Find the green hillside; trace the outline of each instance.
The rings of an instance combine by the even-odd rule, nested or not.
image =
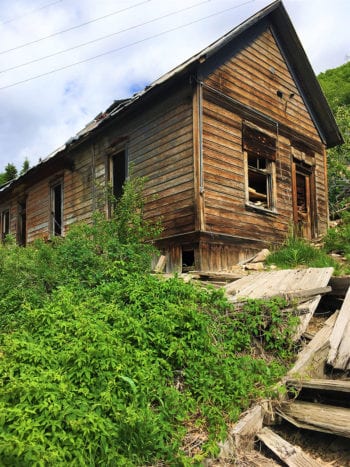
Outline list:
[[[334,113],[339,105],[350,105],[350,62],[348,62],[336,68],[328,70],[318,75],[318,79],[330,105]]]
[[[350,61],[343,65],[320,74],[318,78],[322,88],[333,111],[337,122],[344,139],[344,145],[328,150],[328,165],[329,195],[330,213],[332,218],[337,218],[350,209]]]

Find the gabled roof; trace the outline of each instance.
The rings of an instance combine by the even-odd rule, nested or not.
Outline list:
[[[19,179],[34,171],[40,170],[40,166],[88,139],[100,128],[111,121],[122,116],[126,110],[136,107],[147,98],[157,94],[163,88],[170,85],[177,80],[194,72],[205,62],[216,56],[225,46],[236,43],[243,34],[264,21],[270,24],[282,50],[290,70],[305,101],[315,125],[325,145],[329,148],[343,143],[343,139],[330,108],[319,84],[286,10],[283,5],[281,0],[277,0],[255,14],[204,49],[187,60],[152,83],[143,90],[135,94],[131,98],[115,101],[103,112],[98,115],[84,128],[62,146],[23,175]],[[0,188],[0,194],[8,189],[16,180]]]

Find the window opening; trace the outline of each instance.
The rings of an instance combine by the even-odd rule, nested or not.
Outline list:
[[[112,191],[114,199],[118,199],[121,197],[123,190],[123,186],[126,179],[126,171],[127,167],[126,160],[126,151],[121,151],[112,157],[112,181],[111,179],[112,185]]]
[[[4,210],[1,215],[1,236],[3,242],[8,234],[9,236],[10,230],[10,213],[8,209],[6,210]]]
[[[264,159],[259,158],[253,155],[248,155],[248,203],[265,208],[271,208],[272,204],[271,200],[272,196],[271,189],[271,170],[269,166],[269,162]]]
[[[182,254],[182,272],[186,272],[195,270],[195,259],[194,250],[191,250],[185,251],[183,249]]]
[[[17,236],[18,244],[21,245],[25,246],[26,244],[26,235],[27,237],[26,228],[26,202],[25,200],[23,201],[18,203],[18,217]]]
[[[274,208],[273,192],[274,176],[274,166],[276,155],[276,140],[272,137],[254,128],[244,125],[242,135],[242,141],[246,167],[246,200],[247,204],[261,208],[270,209]]]
[[[63,202],[62,191],[62,184],[60,183],[55,185],[51,189],[51,203],[52,211],[51,209],[52,223],[52,234],[56,236],[62,236],[63,207],[62,200]]]

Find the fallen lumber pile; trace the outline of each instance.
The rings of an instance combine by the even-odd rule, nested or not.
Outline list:
[[[350,380],[348,372],[350,368],[350,288],[348,288],[339,311],[332,314],[325,322],[323,326],[302,349],[293,367],[281,383],[286,386],[286,392],[279,402],[261,403],[246,413],[231,431],[227,442],[222,445],[222,454],[224,458],[229,448],[233,454],[243,447],[252,449],[255,441],[261,442],[285,464],[291,467],[329,466],[319,459],[315,459],[298,447],[285,440],[270,427],[264,426],[279,423],[283,420],[298,428],[350,438]],[[225,286],[226,293],[231,301],[237,304],[246,298],[270,298],[274,296],[283,296],[290,300],[298,300],[298,307],[308,309],[308,313],[312,315],[316,309],[322,294],[329,293],[332,272],[332,268],[310,269],[295,271],[276,271],[252,274]],[[342,379],[330,379],[326,371],[330,368],[344,371],[336,374]],[[302,326],[304,332],[308,324]],[[339,288],[336,296],[340,297]],[[274,407],[272,414],[270,408]]]
[[[321,296],[330,292],[331,288],[328,284],[333,272],[333,268],[305,268],[307,269],[277,270],[266,272],[261,272],[249,275],[228,284],[223,288],[230,302],[237,303],[247,298],[253,298],[266,299],[274,297],[283,297],[288,301],[296,304],[295,309],[296,313],[300,316],[300,323],[294,337],[297,341],[305,331],[321,299]]]

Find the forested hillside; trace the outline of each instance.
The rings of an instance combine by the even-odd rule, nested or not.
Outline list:
[[[318,78],[322,88],[333,111],[337,122],[344,139],[344,145],[328,150],[328,156],[329,197],[331,217],[336,218],[349,209],[350,205],[350,61],[343,65],[320,74]]]

